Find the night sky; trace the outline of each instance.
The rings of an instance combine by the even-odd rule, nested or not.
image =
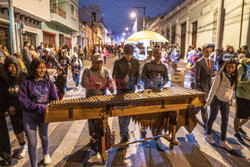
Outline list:
[[[154,17],[163,12],[167,10],[173,3],[177,1],[178,0],[79,0],[79,6],[88,6],[88,4],[100,4],[101,8],[102,13],[103,11],[104,17],[104,24],[112,31],[113,35],[115,35],[122,34],[127,26],[131,28],[135,20],[130,18],[130,14],[133,10],[137,13],[137,17],[143,17],[143,9],[135,9],[132,7],[137,6],[146,6],[146,16]]]

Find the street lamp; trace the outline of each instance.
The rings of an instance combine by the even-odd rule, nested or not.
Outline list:
[[[145,18],[146,14],[146,7],[145,6],[139,7],[141,6],[138,7],[139,6],[133,7],[133,8],[139,9],[143,9],[143,15],[144,13],[143,18],[143,30],[147,29],[146,28],[146,16]]]
[[[131,12],[130,15],[131,18],[135,18],[136,17],[136,13],[135,12]]]
[[[125,32],[121,35],[125,36],[127,34]]]
[[[127,31],[130,29],[127,27],[124,29]]]

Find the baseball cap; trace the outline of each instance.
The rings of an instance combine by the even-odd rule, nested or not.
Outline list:
[[[132,44],[126,44],[124,47],[124,53],[127,54],[133,54],[134,52],[134,48]]]
[[[45,51],[50,52],[52,51],[48,48],[45,48]]]
[[[93,55],[92,61],[96,62],[97,61],[103,61],[103,58],[101,54],[97,53]]]

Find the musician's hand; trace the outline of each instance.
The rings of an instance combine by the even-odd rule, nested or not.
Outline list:
[[[204,109],[208,107],[208,106],[207,102],[203,107]]]
[[[137,88],[140,89],[141,89],[141,85],[139,84],[137,84]]]
[[[216,74],[215,70],[214,72],[209,75],[212,77],[214,77]]]
[[[99,89],[101,88],[102,84],[101,82],[95,82],[96,87]]]
[[[166,81],[163,81],[163,87],[166,83]]]
[[[49,112],[48,107],[45,112],[45,114],[48,114]]]
[[[115,88],[111,87],[109,89],[111,93],[114,93],[114,89]]]
[[[200,88],[195,89],[198,91],[202,91],[202,89]]]
[[[9,111],[8,111],[10,115],[15,115],[16,114],[15,111],[16,111],[14,107],[15,106],[11,106],[10,108],[9,106]]]
[[[124,82],[127,83],[129,79],[129,75],[126,75],[124,78]]]

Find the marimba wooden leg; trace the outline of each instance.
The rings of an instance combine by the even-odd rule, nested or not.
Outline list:
[[[103,117],[102,120],[103,127],[102,125],[104,134],[102,137],[102,150],[101,154],[104,165],[105,163],[105,162],[108,158],[108,156],[106,152],[106,143],[109,142],[105,140],[108,140],[106,138],[106,134],[105,136],[106,132],[107,124],[108,122],[107,117]]]
[[[176,113],[176,120],[173,126],[172,131],[172,139],[169,146],[170,150],[172,150],[174,146],[174,145],[178,143],[175,139],[176,137],[176,132],[177,124],[179,117],[179,110],[177,110]]]

